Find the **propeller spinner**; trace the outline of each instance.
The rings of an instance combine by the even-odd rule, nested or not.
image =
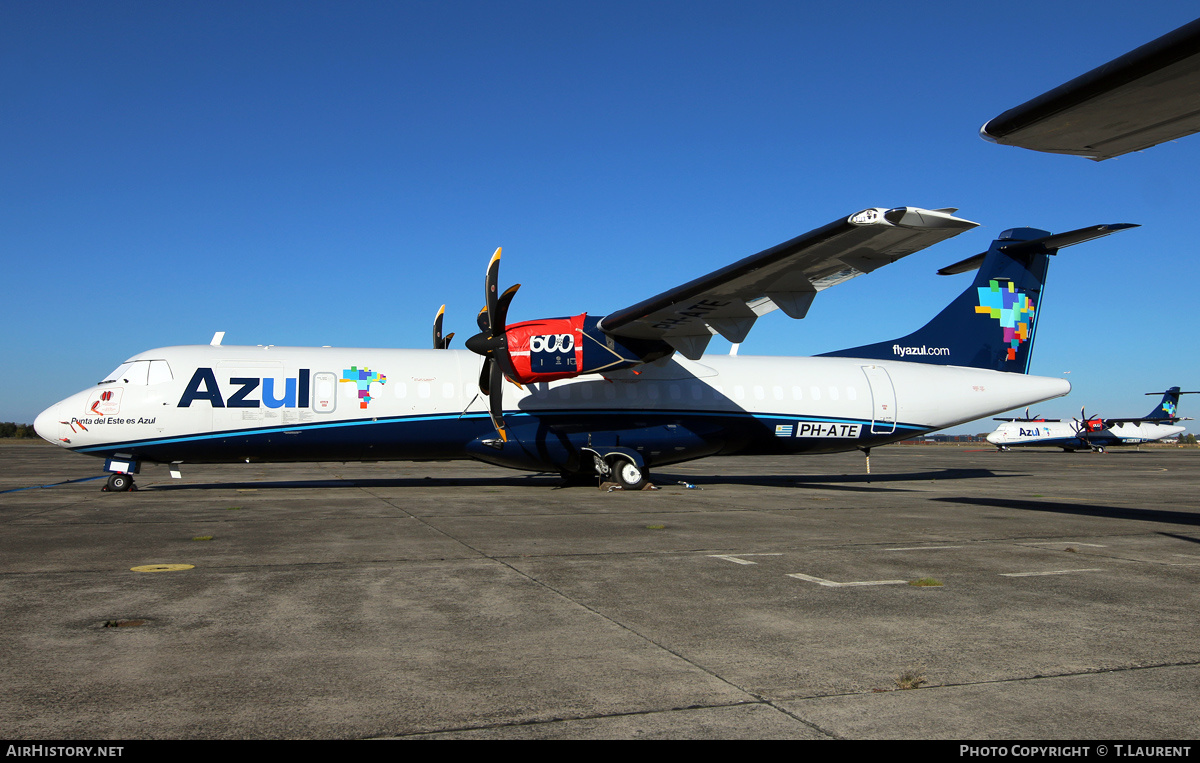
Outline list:
[[[489,399],[489,414],[501,440],[507,441],[506,427],[502,417],[502,383],[506,375],[512,376],[511,360],[508,354],[505,324],[508,307],[520,284],[513,285],[498,295],[498,276],[501,248],[497,248],[489,263],[485,278],[485,304],[476,319],[481,332],[466,340],[465,344],[468,349],[486,358],[480,373],[479,386],[481,393]]]

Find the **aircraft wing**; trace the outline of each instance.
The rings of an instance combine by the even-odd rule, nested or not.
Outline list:
[[[954,209],[925,210],[911,206],[891,209],[872,208],[853,214],[626,308],[613,312],[601,319],[599,327],[608,334],[629,338],[663,340],[690,359],[699,359],[712,336],[718,333],[733,343],[742,342],[757,318],[777,308],[793,318],[804,318],[817,292],[878,268],[979,225],[953,216]]]
[[[1099,161],[1146,148],[1200,131],[1200,18],[1002,114],[983,125],[980,137],[993,142],[1046,152],[1078,155]]]
[[[1193,420],[1189,417],[1174,417],[1154,418],[1146,417],[1124,418],[1112,418],[1104,417],[1103,421],[1106,426],[1116,424],[1132,423],[1139,424],[1145,423],[1158,424],[1174,424],[1179,421],[1188,420]]]

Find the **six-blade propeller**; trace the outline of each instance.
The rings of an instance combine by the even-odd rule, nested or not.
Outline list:
[[[508,307],[520,284],[513,285],[502,293],[498,293],[498,276],[501,248],[497,248],[489,263],[485,278],[485,304],[476,319],[481,332],[466,340],[465,344],[468,349],[484,357],[485,361],[481,369],[479,384],[480,392],[489,399],[489,414],[501,440],[507,441],[507,430],[502,416],[503,404],[502,384],[505,376],[513,377],[511,361],[507,351],[507,341],[505,330]]]

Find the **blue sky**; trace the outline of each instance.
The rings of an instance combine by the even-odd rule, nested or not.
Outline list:
[[[971,276],[938,277],[934,270],[983,250],[999,231],[1019,225],[1062,231],[1098,223],[1133,222],[1144,227],[1063,251],[1052,265],[1031,370],[1052,377],[1070,371],[1072,395],[1037,407],[1045,415],[1145,413],[1154,402],[1142,394],[1171,385],[1200,388],[1194,305],[1200,269],[1193,251],[1200,135],[1102,163],[993,145],[977,137],[988,118],[1196,18],[1194,3],[1146,1],[959,3],[567,2],[0,2],[0,244],[6,284],[0,345],[0,420],[31,421],[42,408],[91,384],[135,352],[166,345],[206,343],[220,329],[230,344],[426,347],[437,306],[447,303],[447,331],[473,332],[487,258],[503,245],[502,283],[522,282],[509,320],[609,312],[868,206],[956,207],[982,227],[820,295],[803,322],[775,313],[757,322],[741,354],[805,355],[886,339],[916,329],[967,285]],[[990,431],[990,420],[954,431]]]

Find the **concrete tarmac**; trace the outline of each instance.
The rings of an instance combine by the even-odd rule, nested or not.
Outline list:
[[[136,493],[101,492],[101,463],[42,442],[0,441],[0,682],[0,739],[683,738],[1070,740],[1192,739],[1200,728],[1200,453],[1195,449],[1121,449],[1102,454],[895,445],[873,451],[869,477],[861,453],[812,457],[707,459],[656,472],[655,491],[609,492],[467,462],[443,463],[184,466],[183,480],[170,480],[165,467],[145,467]]]

